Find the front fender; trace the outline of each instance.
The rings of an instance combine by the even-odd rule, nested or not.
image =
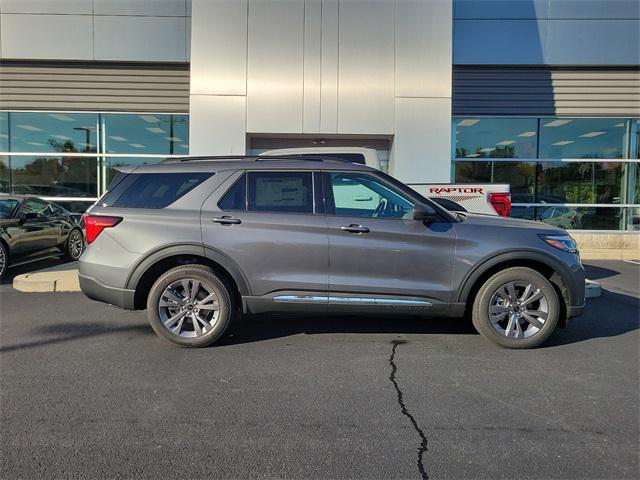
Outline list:
[[[496,254],[484,259],[476,264],[466,275],[458,291],[457,301],[465,304],[474,285],[482,275],[492,268],[504,263],[510,263],[523,260],[535,261],[544,264],[559,274],[567,289],[569,295],[570,305],[584,305],[584,287],[585,282],[584,271],[581,264],[576,258],[574,262],[565,263],[549,254],[536,250],[520,249],[522,250],[511,250]]]

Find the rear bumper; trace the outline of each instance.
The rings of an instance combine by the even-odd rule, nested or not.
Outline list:
[[[80,287],[83,293],[90,299],[114,305],[126,309],[134,309],[135,305],[134,300],[135,290],[130,290],[108,286],[91,277],[81,274],[80,273],[79,278]]]

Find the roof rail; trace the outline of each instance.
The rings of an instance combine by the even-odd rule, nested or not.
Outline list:
[[[243,156],[239,155],[231,156],[205,156],[183,157],[173,157],[164,159],[159,163],[179,163],[186,162],[209,161],[224,161],[233,160],[258,161],[290,161],[295,160],[302,161],[325,162],[353,163],[349,161],[338,157],[333,157],[329,155],[325,156],[298,154],[290,154],[288,155],[279,155],[271,156],[267,155],[263,156]]]

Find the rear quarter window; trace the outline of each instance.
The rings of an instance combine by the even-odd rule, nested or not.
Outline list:
[[[207,179],[211,177],[214,173],[153,173],[129,174],[110,191],[106,195],[101,205],[125,208],[141,208],[158,209],[166,207],[185,195]]]

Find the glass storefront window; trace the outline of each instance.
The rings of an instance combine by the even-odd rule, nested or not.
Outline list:
[[[626,202],[622,196],[624,192],[623,185],[626,170],[628,165],[620,162],[540,162],[538,172],[538,192],[537,201],[543,203],[602,203],[618,204]]]
[[[157,163],[165,159],[165,157],[106,157],[104,160],[106,180],[106,185],[107,187],[117,172],[114,167],[125,166],[139,166],[141,165]]]
[[[106,153],[131,154],[173,154],[188,155],[188,115],[133,114],[104,114]]]
[[[9,150],[8,143],[8,139],[9,135],[8,134],[9,127],[8,112],[0,112],[0,152],[8,152]]]
[[[511,187],[512,201],[519,203],[530,203],[534,201],[535,180],[536,162],[487,161],[456,161],[456,183],[508,183]]]
[[[0,156],[0,193],[10,193],[11,189],[11,175],[8,156]]]
[[[552,159],[573,158],[617,159],[628,158],[628,136],[630,120],[610,118],[576,119],[567,118],[549,119],[541,119],[540,132],[539,158],[548,158]]]
[[[459,118],[455,120],[456,158],[536,158],[537,146],[537,140],[538,120],[534,118]]]
[[[98,114],[56,113],[42,113],[10,112],[9,116],[10,126],[10,152],[17,152],[86,153],[97,153],[97,126]]]
[[[624,228],[624,217],[625,209],[613,207],[578,207],[563,206],[536,207],[536,219],[542,222],[564,229],[599,230],[619,230]]]
[[[40,196],[81,197],[95,197],[97,193],[97,157],[53,157],[35,156],[31,157],[19,156],[11,156],[9,163],[11,182],[11,192],[17,194],[27,194]]]

